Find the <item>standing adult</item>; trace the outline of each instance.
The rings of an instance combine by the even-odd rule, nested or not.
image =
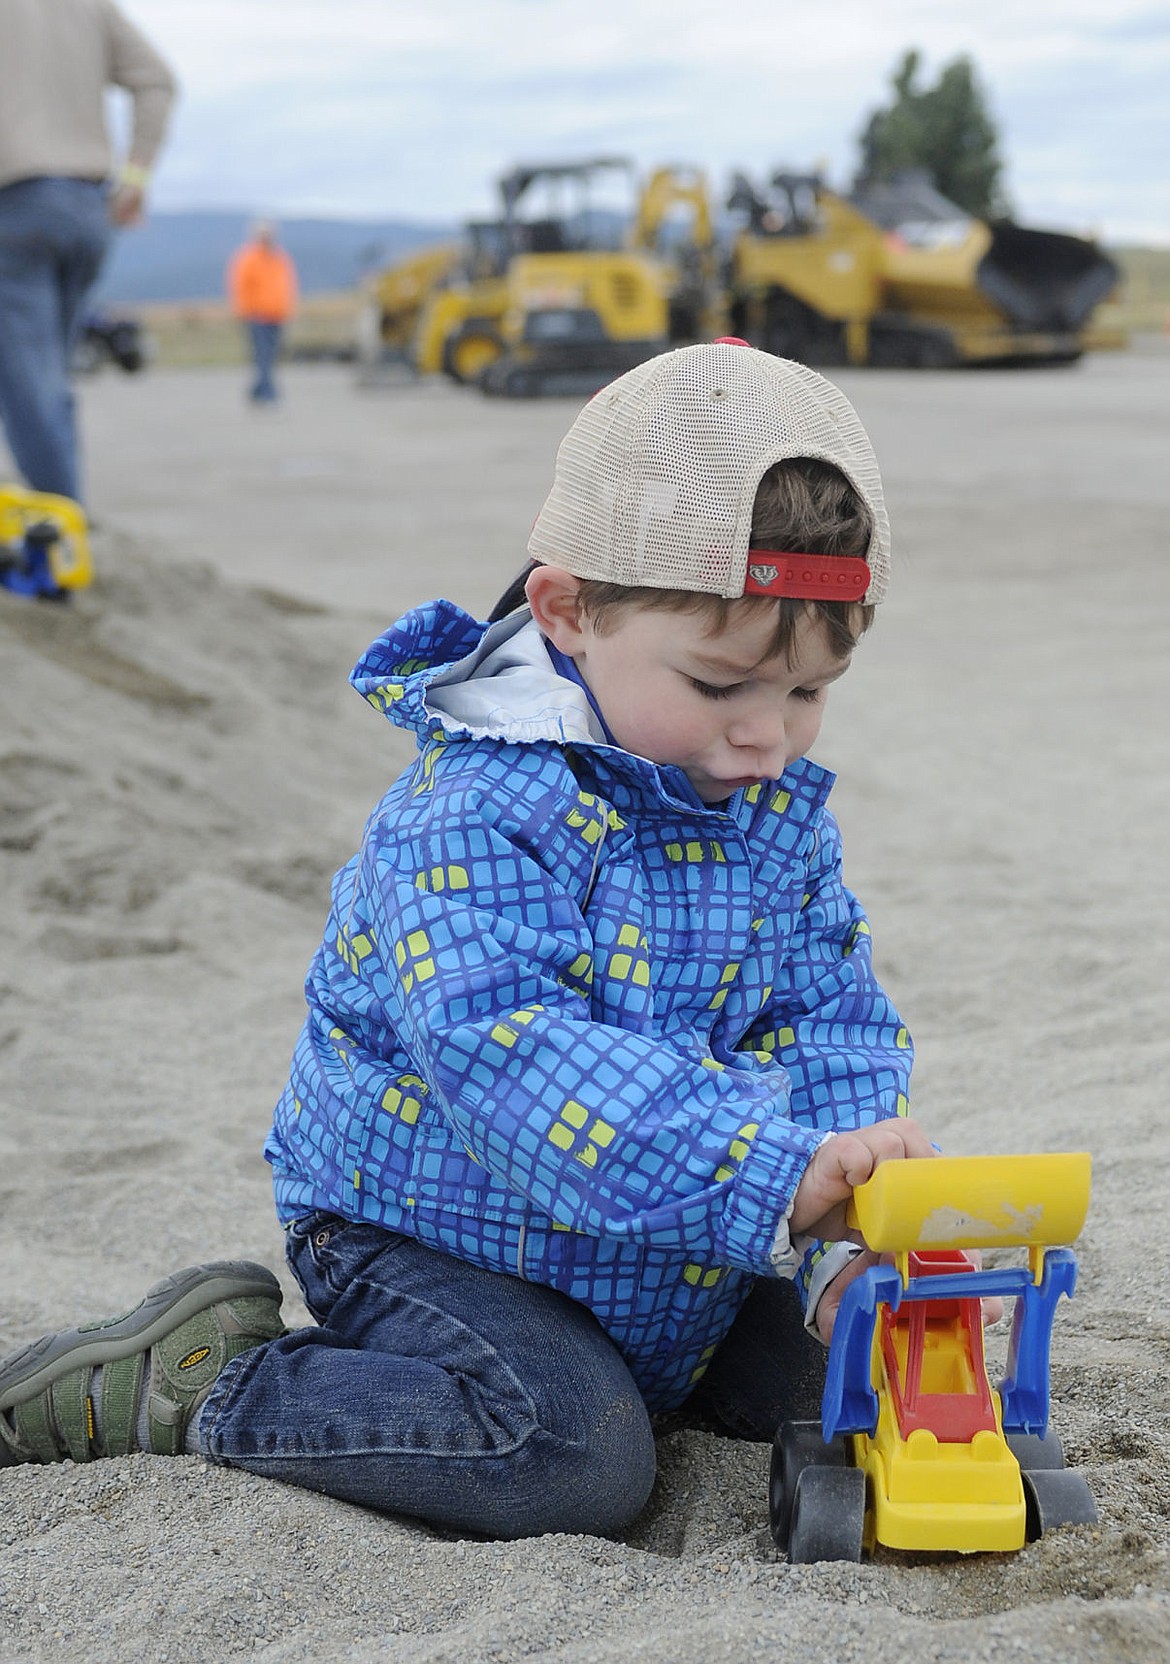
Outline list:
[[[130,225],[141,217],[150,171],[163,140],[176,92],[175,77],[155,48],[111,0],[0,0],[0,420],[16,464],[31,488],[81,499],[81,478],[69,362],[85,299],[98,275],[115,227]],[[104,107],[108,86],[124,89],[131,99],[130,136],[124,159],[116,167]]]
[[[247,330],[254,371],[249,397],[255,403],[273,403],[279,397],[274,372],[281,346],[284,328],[295,310],[298,296],[297,274],[291,257],[277,242],[275,226],[268,220],[255,223],[250,240],[235,253],[228,266],[228,290],[233,310]]]

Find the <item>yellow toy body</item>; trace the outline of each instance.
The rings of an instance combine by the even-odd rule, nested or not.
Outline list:
[[[848,1440],[851,1462],[866,1474],[868,1500],[865,1542],[906,1550],[928,1550],[943,1546],[959,1552],[1020,1549],[1026,1541],[1026,1508],[1020,1466],[1004,1439],[999,1394],[990,1388],[985,1369],[978,1301],[951,1300],[903,1306],[896,1316],[882,1308],[874,1337],[871,1370],[877,1388],[878,1420],[874,1434],[857,1433]],[[908,1416],[904,1387],[916,1366],[918,1371],[912,1416]]]
[[[55,494],[36,492],[20,486],[0,486],[0,552],[14,560],[23,548],[31,530],[46,525],[54,529],[57,535],[46,543],[49,580],[60,591],[86,587],[92,582],[93,574],[86,515],[79,504],[69,498]],[[26,589],[24,585],[11,578],[7,587]]]
[[[1026,1543],[1026,1505],[1020,1466],[1008,1447],[998,1421],[995,1431],[979,1431],[971,1442],[941,1442],[927,1430],[915,1431],[908,1441],[901,1436],[888,1401],[880,1395],[879,1426],[873,1440],[858,1434],[853,1445],[853,1463],[873,1479],[872,1504],[864,1540],[870,1550],[878,1543],[899,1550],[1015,1551]]]

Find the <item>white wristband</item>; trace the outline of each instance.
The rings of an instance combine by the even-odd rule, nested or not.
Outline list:
[[[857,1256],[865,1251],[860,1245],[849,1242],[835,1242],[827,1246],[825,1251],[812,1270],[809,1286],[804,1325],[809,1333],[819,1338],[816,1326],[816,1316],[819,1302],[828,1286]]]

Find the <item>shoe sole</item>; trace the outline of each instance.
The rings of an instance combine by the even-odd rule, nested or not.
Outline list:
[[[152,1286],[138,1306],[121,1318],[99,1324],[83,1325],[42,1337],[0,1364],[0,1411],[7,1410],[34,1397],[60,1377],[79,1367],[96,1367],[146,1349],[189,1318],[221,1302],[256,1296],[272,1298],[279,1304],[283,1294],[278,1279],[268,1268],[249,1262],[213,1262],[173,1274]]]

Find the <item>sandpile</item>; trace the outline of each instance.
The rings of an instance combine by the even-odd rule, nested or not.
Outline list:
[[[1059,524],[1043,501],[1018,504],[1012,550],[996,539],[992,508],[974,491],[960,514],[938,496],[902,505],[917,575],[840,690],[824,746],[843,776],[838,798],[853,882],[871,906],[882,969],[919,1039],[919,1107],[951,1150],[1090,1148],[1095,1188],[1077,1299],[1059,1314],[1052,1353],[1057,1427],[1098,1498],[1101,1524],[1053,1534],[1014,1556],[933,1559],[884,1553],[863,1566],[788,1567],[767,1534],[767,1450],[684,1427],[662,1432],[660,1481],[646,1514],[621,1542],[564,1535],[508,1544],[463,1540],[191,1460],[137,1459],[0,1473],[0,1658],[27,1661],[345,1660],[696,1664],[781,1657],[789,1664],[902,1664],[902,1660],[1147,1663],[1170,1656],[1170,1439],[1166,1390],[1170,1232],[1162,1185],[1170,1140],[1166,1118],[1165,621],[1164,511],[1151,503],[1117,510],[1111,569],[1099,560],[1106,517],[1069,504]],[[0,596],[0,1348],[64,1323],[123,1309],[162,1272],[209,1257],[245,1256],[283,1268],[260,1146],[301,1017],[300,984],[323,919],[327,884],[405,745],[346,688],[355,619],[226,580],[210,567],[155,558],[112,525],[99,541],[100,583],[62,609]],[[944,558],[957,535],[983,562]],[[287,1279],[289,1320],[303,1318]]]

